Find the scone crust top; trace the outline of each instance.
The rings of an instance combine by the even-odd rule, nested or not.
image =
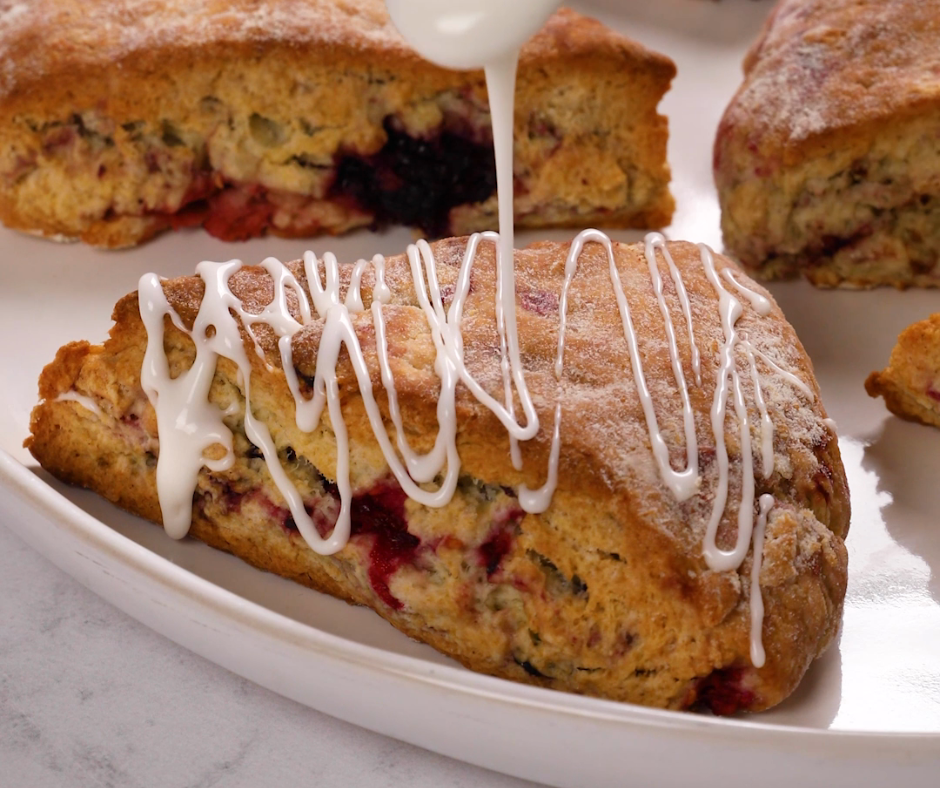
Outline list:
[[[54,94],[67,95],[73,105],[90,106],[101,99],[108,72],[115,68],[126,73],[159,74],[166,68],[166,57],[184,58],[187,52],[202,61],[249,56],[260,58],[273,49],[293,52],[298,62],[310,63],[310,56],[332,63],[366,48],[402,68],[407,63],[419,64],[424,72],[430,67],[407,45],[391,23],[383,0],[126,0],[88,3],[80,0],[30,0],[0,8],[0,59],[5,64],[0,73],[0,101],[15,111],[17,98],[26,98],[34,84],[55,79],[57,91],[47,91],[52,107]],[[577,13],[563,9],[551,18],[543,30],[521,50],[520,64],[537,64],[561,55],[611,58],[636,63],[667,81],[676,73],[673,62]],[[449,71],[434,67],[446,85]],[[120,96],[108,95],[108,102],[120,101]]]

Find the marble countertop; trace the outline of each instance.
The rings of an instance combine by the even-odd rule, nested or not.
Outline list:
[[[0,529],[0,788],[91,788],[184,787],[189,788],[315,785],[324,786],[452,787],[523,788],[534,784],[474,767],[350,725],[278,696],[195,655],[150,630],[93,594],[37,553],[4,526]]]

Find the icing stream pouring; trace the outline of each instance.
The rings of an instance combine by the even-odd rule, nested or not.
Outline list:
[[[513,412],[512,384],[518,392],[527,426],[522,435],[511,434],[512,460],[517,469],[522,468],[517,440],[534,437],[538,430],[538,420],[526,384],[520,360],[516,315],[515,278],[513,273],[514,221],[513,149],[514,97],[519,51],[561,5],[561,0],[524,0],[520,2],[501,0],[385,0],[391,19],[408,44],[423,57],[443,67],[460,70],[483,68],[485,74],[493,135],[497,181],[499,238],[497,255],[499,270],[496,316],[498,330],[502,343],[502,371],[506,406]]]

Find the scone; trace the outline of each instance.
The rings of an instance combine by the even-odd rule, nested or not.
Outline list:
[[[785,698],[838,630],[845,587],[849,500],[839,450],[802,345],[766,292],[746,280],[726,260],[688,243],[614,244],[588,230],[570,256],[568,244],[540,243],[515,253],[519,354],[538,427],[514,461],[508,430],[534,426],[518,384],[508,410],[502,358],[512,356],[512,340],[497,330],[495,252],[493,238],[448,239],[372,265],[340,266],[308,256],[286,266],[269,259],[260,267],[203,263],[198,276],[164,281],[151,274],[114,309],[115,325],[105,346],[66,345],[43,373],[27,446],[45,468],[165,527],[175,536],[191,534],[263,568],[358,604],[368,605],[398,628],[478,671],[557,689],[669,708],[708,707],[719,713],[764,709]]]
[[[871,397],[883,396],[887,408],[897,416],[930,425],[940,427],[940,314],[934,314],[928,318],[913,324],[901,333],[890,357],[888,367],[880,372],[872,372],[865,382],[866,390]]]
[[[933,0],[782,0],[772,13],[762,34],[745,59],[745,80],[723,116],[715,143],[714,166],[722,212],[725,249],[754,273],[767,279],[802,275],[824,287],[935,286],[940,282],[940,152],[936,143],[940,129],[940,2]]]
[[[166,228],[199,225],[224,240],[239,240],[268,232],[288,236],[344,232],[359,227],[401,222],[434,237],[496,228],[496,195],[490,119],[483,72],[451,72],[430,65],[408,49],[390,23],[383,0],[116,0],[88,3],[71,0],[34,0],[0,8],[0,220],[19,230],[106,247],[134,246]],[[666,161],[667,123],[656,109],[676,70],[671,61],[574,12],[560,11],[521,52],[515,110],[515,217],[523,227],[597,225],[652,228],[668,225],[673,209]]]

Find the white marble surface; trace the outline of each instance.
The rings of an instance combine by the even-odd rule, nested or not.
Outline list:
[[[0,527],[0,788],[136,788],[148,785],[163,788],[257,788],[261,786],[323,786],[433,788],[524,788],[535,784],[486,771],[350,725],[278,696],[191,653],[150,630],[94,595],[30,548],[5,527]]]

